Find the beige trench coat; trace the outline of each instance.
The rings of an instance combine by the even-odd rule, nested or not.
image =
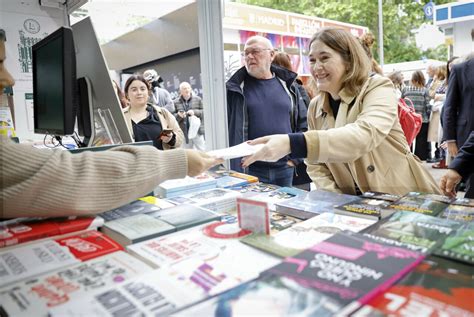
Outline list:
[[[174,146],[171,146],[163,142],[163,149],[165,150],[170,149],[179,148],[183,142],[184,138],[183,132],[179,126],[175,117],[166,109],[161,107],[153,106],[157,113],[163,130],[164,129],[172,129],[176,136],[176,141]],[[129,111],[131,107],[123,108],[123,111],[127,126],[133,138],[132,118]]]
[[[355,194],[355,183],[362,192],[369,191],[376,191],[401,195],[411,191],[416,191],[432,193],[439,193],[438,187],[431,175],[422,165],[419,159],[410,152],[398,119],[396,98],[392,84],[389,79],[376,75],[368,79],[357,97],[351,96],[343,89],[339,94],[341,98],[341,102],[336,121],[333,115],[327,97],[324,93],[312,100],[308,112],[308,125],[310,130],[305,135],[308,152],[306,161],[308,173],[318,188],[350,194]]]

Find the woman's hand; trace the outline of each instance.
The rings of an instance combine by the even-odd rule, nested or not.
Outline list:
[[[247,167],[256,161],[266,161],[273,162],[287,155],[291,152],[289,136],[286,134],[280,134],[278,135],[274,135],[262,137],[247,142],[252,145],[259,144],[265,144],[262,148],[254,154],[250,156],[244,158],[241,165],[245,168]]]
[[[188,168],[188,176],[196,176],[204,172],[210,168],[216,165],[223,163],[223,159],[213,157],[204,152],[193,150],[188,149],[186,152]]]
[[[160,136],[160,140],[164,143],[168,144],[171,140],[173,136],[173,132],[171,132],[167,134],[161,134]]]

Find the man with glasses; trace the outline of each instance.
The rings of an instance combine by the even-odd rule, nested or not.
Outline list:
[[[252,139],[267,135],[284,133],[285,134],[306,131],[307,127],[306,118],[306,108],[303,100],[298,90],[294,84],[297,74],[284,68],[272,65],[275,52],[270,41],[263,36],[253,36],[247,40],[244,47],[243,56],[245,66],[239,69],[226,83],[227,93],[227,107],[229,138],[229,145],[233,146]],[[299,162],[285,157],[276,162],[255,162],[244,172],[258,177],[261,182],[285,186],[291,186],[295,167]],[[242,171],[239,159],[233,159],[231,163],[231,169],[238,171]]]

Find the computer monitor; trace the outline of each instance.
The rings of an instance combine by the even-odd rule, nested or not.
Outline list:
[[[78,79],[85,78],[89,84],[89,94],[91,111],[91,115],[95,115],[99,110],[99,115],[105,112],[110,114],[116,129],[120,138],[123,143],[127,143],[134,142],[126,124],[121,105],[111,80],[108,67],[99,44],[90,18],[85,18],[72,26],[76,51],[76,75]],[[84,100],[88,99],[85,93],[81,92],[82,97],[81,100],[81,109],[85,109]],[[86,125],[88,122],[88,118],[81,120]],[[80,86],[87,85],[84,83]]]
[[[118,97],[112,84],[109,71],[89,17],[75,24],[70,28],[62,27],[33,46],[33,84],[35,133],[58,135],[69,135],[74,133],[75,123],[77,118],[77,129],[80,135],[85,137],[82,146],[100,145],[105,143],[95,142],[98,121],[102,123],[101,129],[106,131],[108,135],[113,137],[105,144],[116,143],[129,143],[133,141],[127,126]]]
[[[57,135],[65,135],[72,134],[74,131],[77,103],[76,61],[72,29],[65,27],[61,27],[56,31],[32,46],[33,74],[34,121],[34,132],[39,133]]]

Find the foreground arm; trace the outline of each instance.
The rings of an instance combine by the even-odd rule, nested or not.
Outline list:
[[[204,153],[180,150],[160,151],[150,146],[125,146],[102,152],[86,152],[75,154],[60,150],[43,150],[35,149],[28,145],[19,145],[2,138],[0,145],[0,158],[2,178],[0,198],[0,218],[8,218],[24,216],[65,216],[97,213],[121,206],[149,193],[160,183],[167,179],[183,177],[187,174],[196,175],[220,162]]]

